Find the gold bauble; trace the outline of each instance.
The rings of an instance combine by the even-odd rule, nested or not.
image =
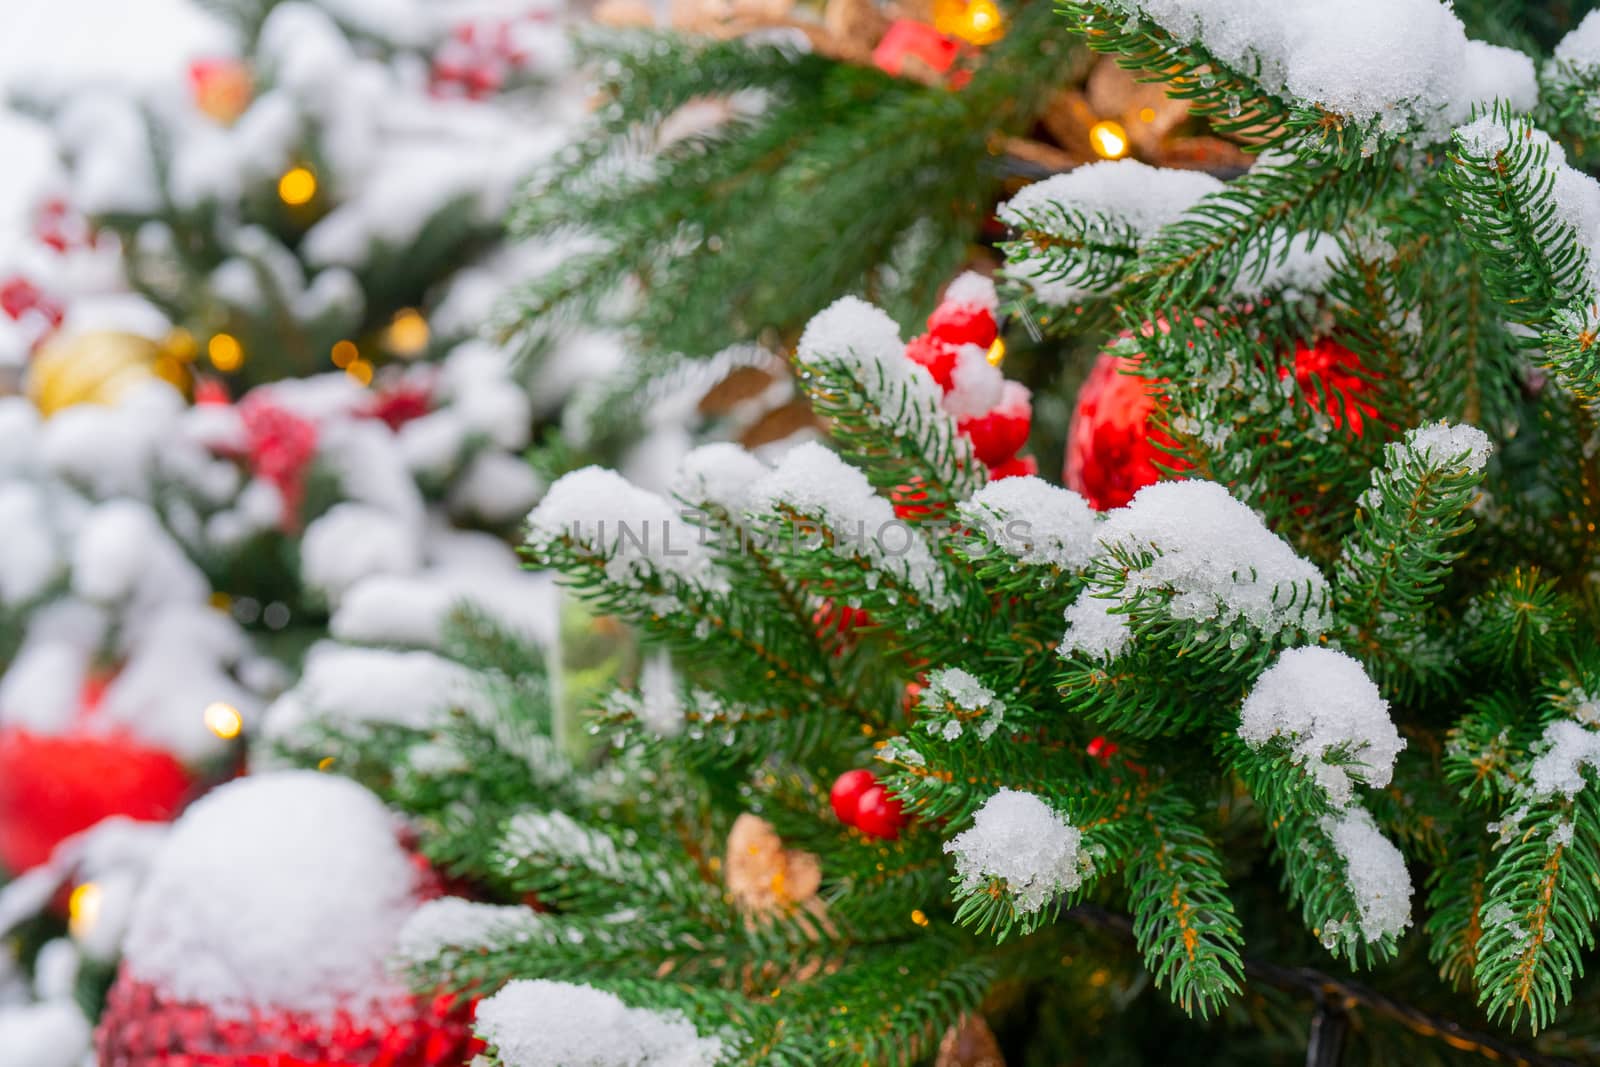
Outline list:
[[[52,339],[39,348],[29,363],[26,386],[28,396],[45,417],[78,404],[114,404],[131,386],[158,378],[182,388],[188,376],[184,365],[163,344],[129,332],[101,330]]]

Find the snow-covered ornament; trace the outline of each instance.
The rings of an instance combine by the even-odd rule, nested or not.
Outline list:
[[[912,338],[905,346],[905,357],[926,369],[943,392],[943,409],[957,421],[958,431],[972,442],[975,454],[989,469],[991,479],[1030,474],[1037,469],[1031,458],[1017,455],[1026,444],[1032,426],[1031,394],[1020,383],[1007,380],[999,367],[1005,352],[997,321],[998,300],[992,281],[972,271],[961,275],[948,286],[943,300],[927,319],[927,332]],[[902,487],[896,509],[904,517],[916,514],[915,487]]]
[[[195,782],[189,771],[170,753],[123,734],[92,732],[84,727],[62,735],[44,734],[13,726],[0,729],[0,865],[15,876],[45,863],[61,842],[115,815],[141,821],[162,822],[174,817],[194,790]]]
[[[190,808],[164,843],[134,908],[120,971],[95,1036],[100,1067],[175,1067],[199,1064],[292,1064],[298,1067],[458,1067],[482,1048],[470,1034],[471,1006],[447,996],[417,996],[387,966],[403,924],[438,887],[402,847],[392,816],[372,794],[348,780],[310,772],[284,772],[240,779],[216,790]]]

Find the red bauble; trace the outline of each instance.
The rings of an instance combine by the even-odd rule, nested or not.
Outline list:
[[[0,728],[0,864],[16,875],[46,862],[59,843],[111,816],[122,816],[143,821],[164,821],[172,819],[186,802],[194,783],[187,769],[171,755],[124,736],[91,734],[39,735],[18,727]]]
[[[998,335],[998,327],[993,313],[982,304],[947,302],[942,304],[929,316],[927,323],[929,334],[938,340],[954,346],[973,344],[986,349],[995,341]]]
[[[1157,462],[1179,470],[1184,464],[1159,446],[1171,440],[1151,426],[1151,416],[1157,406],[1151,382],[1135,373],[1137,360],[1104,352],[1079,391],[1067,443],[1064,467],[1065,486],[1083,495],[1092,507],[1102,510],[1124,506],[1138,490],[1160,479]]]
[[[990,467],[989,480],[996,481],[1010,477],[1029,476],[1036,475],[1038,471],[1038,462],[1033,456],[1017,456],[1005,462]]]
[[[860,794],[856,809],[854,825],[867,835],[885,840],[896,840],[907,822],[901,801],[882,785],[874,785]]]
[[[947,343],[924,333],[914,338],[906,345],[905,355],[911,360],[926,368],[943,391],[948,393],[953,386],[953,374],[959,357],[959,346]]]
[[[247,436],[249,459],[253,473],[274,485],[284,498],[285,527],[291,531],[298,529],[307,470],[315,455],[318,435],[316,425],[257,394],[247,398],[238,406]]]
[[[977,457],[988,466],[995,467],[1011,461],[1019,450],[1026,445],[1031,428],[1031,407],[1025,403],[1003,405],[981,417],[960,420],[958,427],[959,431],[971,440]]]
[[[877,781],[872,772],[864,769],[853,769],[840,775],[830,791],[830,801],[835,814],[843,824],[855,827],[861,796],[869,790],[877,787]]]
[[[327,1019],[293,1012],[254,1010],[241,1017],[220,1017],[209,1006],[172,999],[151,984],[120,979],[112,988],[95,1038],[100,1067],[460,1067],[484,1048],[471,1034],[472,1004],[444,996],[433,998],[408,997],[356,1015],[342,1011]]]
[[[1371,383],[1362,373],[1362,364],[1354,353],[1330,338],[1323,338],[1309,348],[1302,344],[1296,348],[1294,367],[1296,382],[1312,409],[1326,413],[1336,428],[1346,428],[1356,437],[1363,436],[1365,419],[1378,416],[1377,408],[1364,397],[1371,392]],[[1289,368],[1280,368],[1280,379],[1288,376]]]

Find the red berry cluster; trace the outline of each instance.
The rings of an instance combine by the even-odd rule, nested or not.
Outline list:
[[[393,430],[397,430],[406,423],[427,414],[432,410],[433,400],[432,390],[425,385],[402,379],[382,386],[374,390],[368,403],[362,412],[365,416],[383,421]]]
[[[95,245],[95,233],[87,219],[72,210],[64,198],[52,197],[42,202],[36,213],[34,223],[34,238],[57,253],[63,253],[76,249],[86,249]]]
[[[146,982],[130,980],[125,973],[113,986],[95,1036],[99,1067],[377,1067],[457,1067],[483,1050],[483,1043],[471,1035],[472,1004],[449,996],[401,998],[380,1008],[374,1017],[358,1018],[343,1010],[326,1019],[299,1013],[256,1010],[241,1018],[221,1018],[207,1005],[173,999]]]
[[[257,393],[242,400],[239,410],[247,437],[248,457],[253,473],[274,485],[283,497],[285,508],[285,523],[292,528],[297,526],[300,508],[303,501],[307,469],[315,454],[318,434],[315,424],[277,405]]]
[[[909,821],[900,800],[879,783],[873,773],[864,769],[854,769],[841,774],[830,791],[830,801],[837,818],[846,825],[854,827],[869,836],[885,840],[895,840]]]
[[[537,13],[532,13],[519,20],[489,20],[462,24],[455,29],[451,36],[434,54],[430,74],[430,90],[436,96],[481,100],[502,90],[514,74],[527,66],[530,56],[518,41],[521,24],[542,19]]]
[[[927,369],[945,395],[947,408],[957,417],[958,430],[971,441],[976,455],[989,469],[991,480],[1037,472],[1034,458],[1017,455],[1028,441],[1032,415],[1030,394],[1020,383],[1006,380],[989,358],[999,337],[992,288],[976,275],[968,274],[951,284],[951,293],[927,319],[927,332],[911,339],[905,350],[907,358]]]

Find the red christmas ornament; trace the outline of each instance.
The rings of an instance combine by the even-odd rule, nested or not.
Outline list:
[[[877,780],[872,772],[864,769],[854,769],[845,772],[839,776],[830,791],[830,800],[834,813],[841,822],[848,826],[855,826],[860,799],[865,792],[877,786]]]
[[[982,417],[960,420],[958,429],[971,440],[977,457],[992,468],[1009,462],[1027,442],[1031,427],[1031,407],[1024,396],[1009,403],[1004,403]]]
[[[1138,490],[1159,480],[1158,461],[1179,470],[1184,464],[1159,446],[1172,443],[1169,438],[1150,425],[1157,401],[1151,391],[1152,383],[1134,372],[1138,360],[1103,352],[1079,391],[1068,436],[1064,467],[1065,486],[1083,495],[1093,508],[1104,510],[1125,505]]]
[[[1377,417],[1378,410],[1365,396],[1371,392],[1371,382],[1361,374],[1362,364],[1355,354],[1331,338],[1323,338],[1309,347],[1297,345],[1293,372],[1299,388],[1312,408],[1327,415],[1336,427],[1345,428],[1356,437],[1363,436],[1365,419]],[[1280,378],[1287,378],[1290,372],[1286,366],[1279,369]]]
[[[906,356],[927,369],[943,391],[948,393],[953,386],[953,374],[959,356],[958,347],[925,333],[913,338],[906,346]]]
[[[17,727],[0,728],[0,865],[18,875],[47,861],[59,843],[107,818],[118,815],[141,821],[167,821],[175,816],[191,794],[195,782],[185,767],[168,753],[123,736],[81,732],[63,735],[42,735]]]
[[[374,393],[363,414],[383,421],[393,430],[397,430],[406,423],[429,413],[432,409],[432,392],[427,387],[402,381],[383,387]]]
[[[1038,462],[1033,456],[1016,456],[1006,462],[990,467],[989,481],[997,481],[1007,477],[1029,476],[1036,475],[1038,471]]]
[[[110,992],[95,1038],[100,1067],[420,1067],[459,1067],[485,1048],[471,1033],[472,1002],[458,1002],[450,996],[403,998],[360,1016],[341,1011],[328,1018],[290,1012],[255,1010],[240,1018],[219,1018],[210,1006],[174,1000],[149,983],[119,979]]]
[[[306,472],[316,452],[317,428],[313,423],[257,395],[246,398],[239,406],[248,442],[248,457],[253,473],[276,486],[285,501],[285,526],[291,531],[298,528],[300,507],[303,501]]]
[[[899,19],[892,23],[873,51],[872,58],[874,65],[888,74],[898,77],[902,74],[908,59],[919,61],[938,73],[948,72],[954,64],[961,50],[960,42],[939,32],[928,24],[908,19]]]
[[[858,800],[854,825],[869,836],[885,840],[896,840],[907,822],[901,801],[882,785],[874,785],[862,793]]]
[[[998,335],[998,325],[990,309],[980,304],[945,301],[926,320],[930,336],[951,345],[973,344],[986,349],[995,341]]]

